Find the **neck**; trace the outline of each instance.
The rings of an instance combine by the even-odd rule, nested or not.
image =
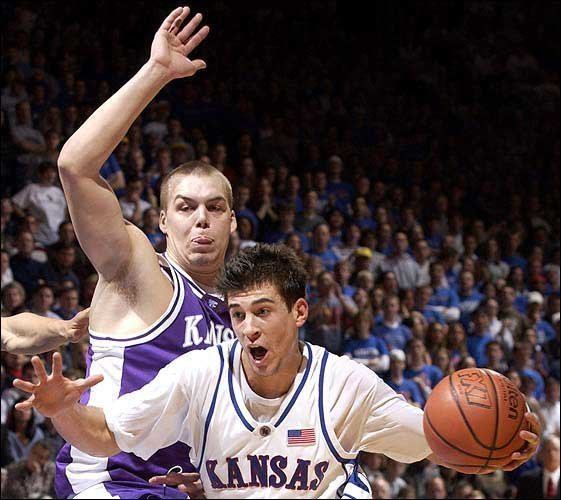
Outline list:
[[[252,390],[261,397],[271,399],[280,397],[286,394],[290,389],[295,379],[301,364],[303,357],[298,344],[298,340],[296,339],[293,347],[288,354],[284,357],[278,370],[270,376],[262,376],[254,372],[250,361],[244,349],[242,352],[242,366],[249,385]]]
[[[410,367],[414,369],[418,369],[424,366],[425,363],[424,363],[423,359],[412,359],[410,366]]]
[[[210,268],[208,271],[203,268],[197,268],[185,260],[177,255],[168,248],[168,253],[181,269],[188,273],[190,277],[194,280],[196,284],[202,288],[205,292],[210,293],[214,292],[216,289],[216,279],[218,272],[218,268]]]

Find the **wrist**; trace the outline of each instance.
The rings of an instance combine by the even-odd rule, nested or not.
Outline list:
[[[162,88],[168,83],[173,80],[169,73],[168,69],[157,62],[151,59],[149,59],[142,67],[139,73],[141,74],[142,78]]]

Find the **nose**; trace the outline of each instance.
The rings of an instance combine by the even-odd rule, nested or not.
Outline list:
[[[252,343],[256,341],[260,337],[261,333],[259,328],[255,324],[253,320],[253,315],[247,315],[245,320],[241,325],[241,333]]]
[[[208,212],[206,207],[204,204],[200,204],[197,209],[196,214],[196,227],[204,228],[208,228],[209,226],[209,221]]]

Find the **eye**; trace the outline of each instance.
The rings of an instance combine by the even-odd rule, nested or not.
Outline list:
[[[265,308],[262,308],[258,310],[257,315],[260,316],[264,316],[268,314],[270,312],[269,309]]]
[[[243,312],[237,311],[231,313],[232,318],[236,320],[242,320],[244,319],[244,315]]]

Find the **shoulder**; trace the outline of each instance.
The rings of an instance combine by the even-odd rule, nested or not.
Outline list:
[[[374,372],[365,366],[345,356],[338,356],[328,352],[325,364],[324,381],[327,390],[333,394],[348,393],[364,394],[376,390],[380,379]]]

